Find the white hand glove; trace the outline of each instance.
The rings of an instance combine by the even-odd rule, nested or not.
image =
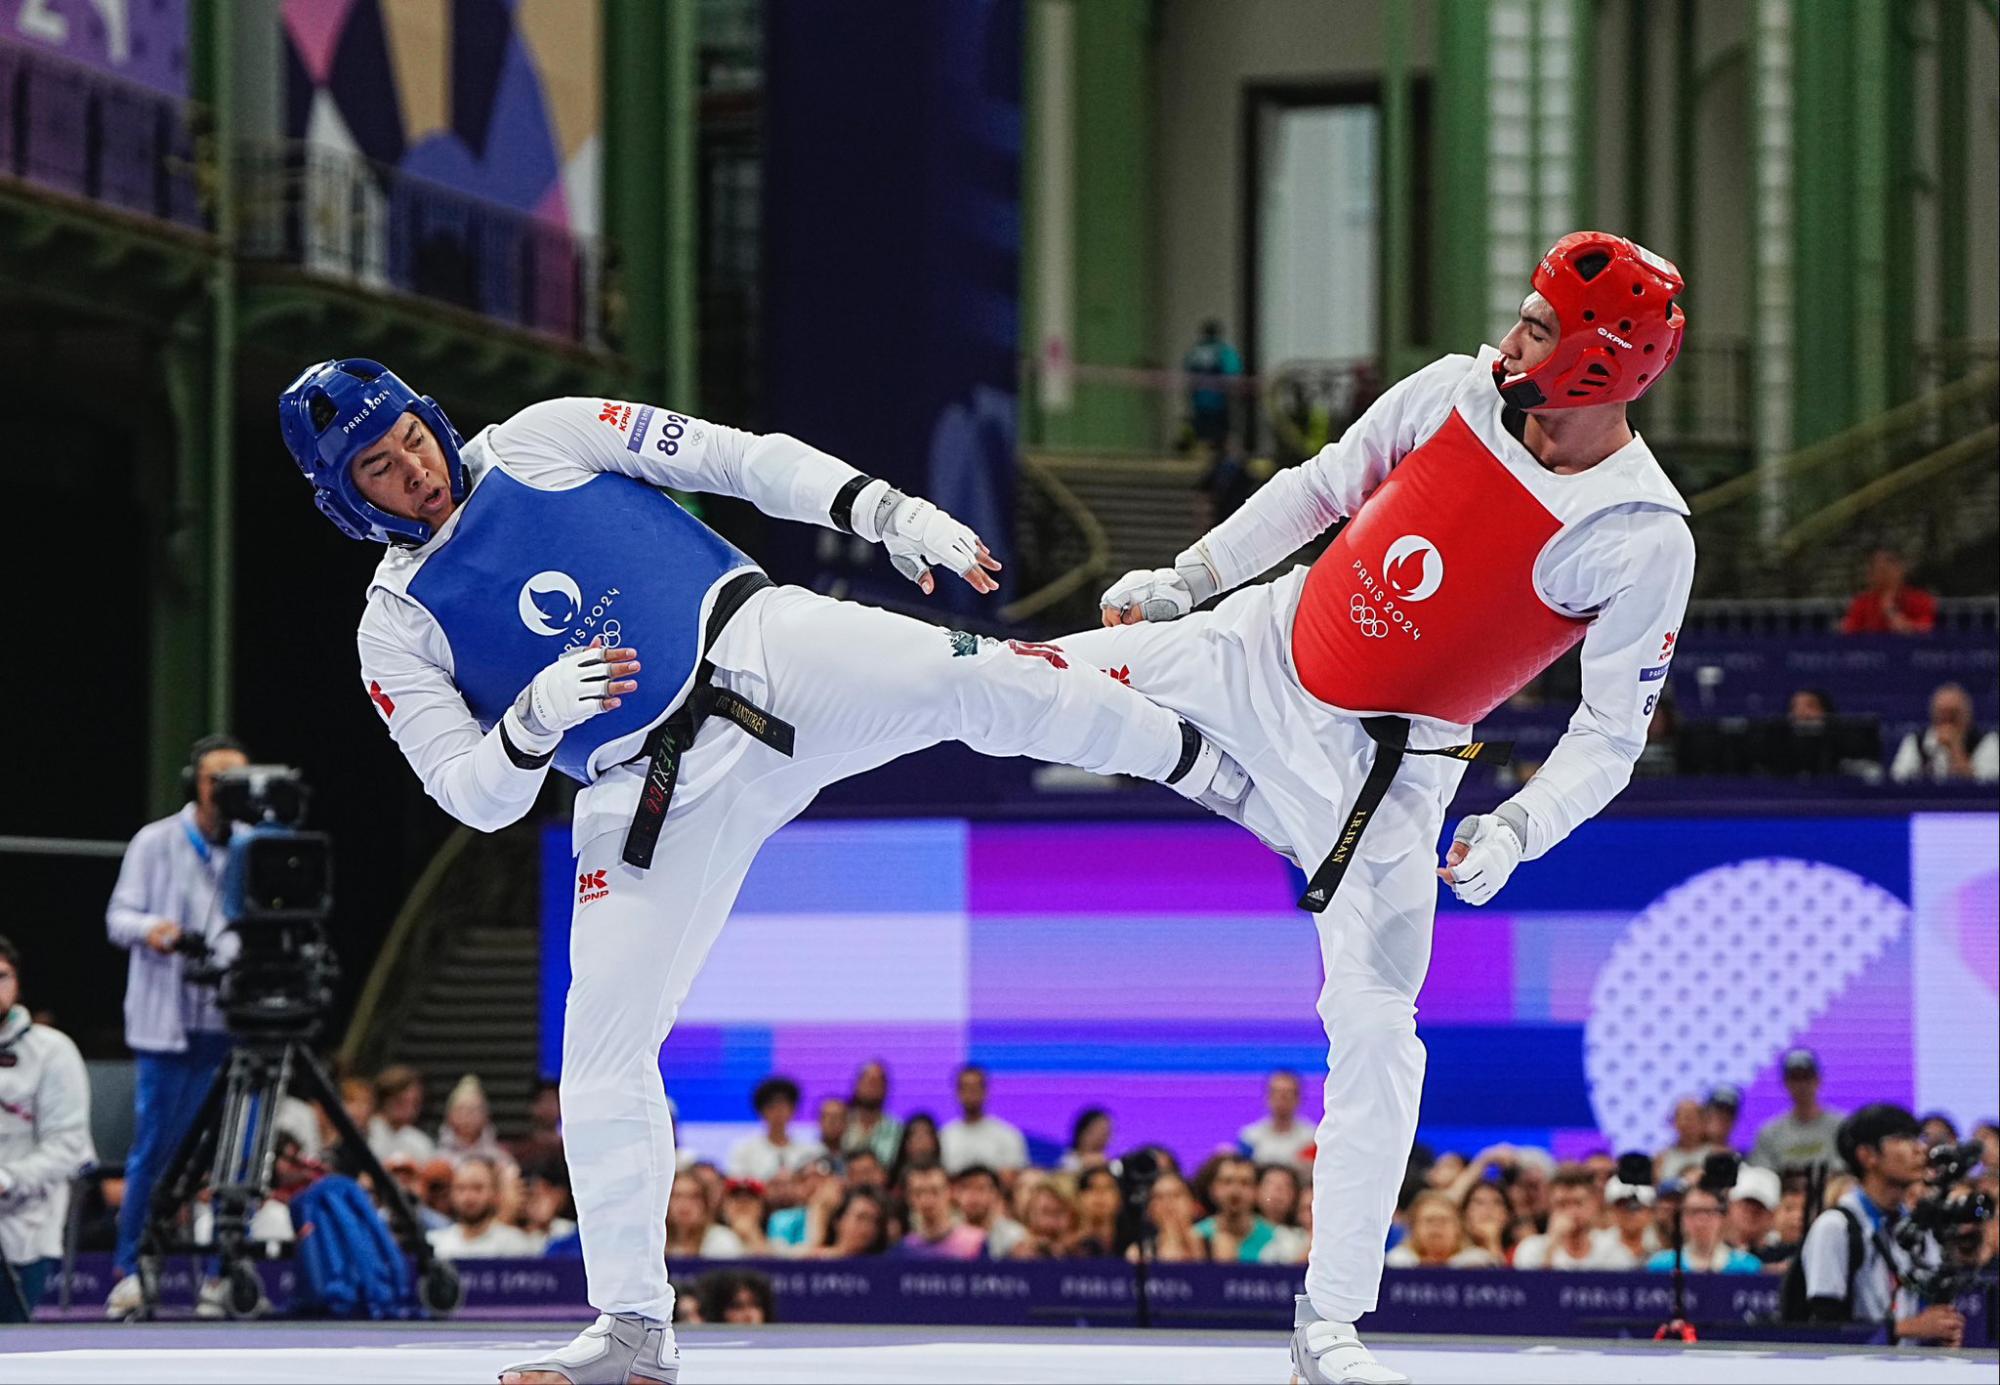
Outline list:
[[[1105,590],[1100,599],[1101,609],[1123,616],[1126,611],[1136,607],[1145,621],[1170,621],[1189,614],[1197,602],[1186,579],[1173,568],[1131,571]]]
[[[881,540],[896,570],[929,594],[936,588],[930,564],[940,564],[972,581],[971,574],[982,570],[980,559],[984,546],[975,531],[925,499],[903,495],[891,488],[881,502],[888,515],[880,524]]]
[[[1446,867],[1438,872],[1461,902],[1477,906],[1488,903],[1505,884],[1522,859],[1525,844],[1515,828],[1501,816],[1490,814],[1464,818],[1454,833],[1454,845]],[[1466,849],[1462,856],[1457,849],[1462,844]]]
[[[524,688],[511,709],[530,743],[520,748],[538,753],[552,748],[565,731],[617,705],[618,698],[609,695],[611,667],[600,643],[567,649]]]
[[[1100,603],[1107,625],[1123,624],[1125,615],[1135,608],[1144,621],[1166,621],[1181,618],[1218,592],[1215,577],[1197,547],[1181,554],[1174,568],[1131,571],[1101,594]]]

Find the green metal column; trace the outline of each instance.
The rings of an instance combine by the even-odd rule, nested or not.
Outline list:
[[[1434,317],[1439,349],[1469,351],[1485,333],[1487,284],[1487,125],[1488,43],[1486,11],[1482,3],[1459,0],[1437,0],[1438,64],[1433,167],[1436,179],[1433,235],[1433,279],[1438,288]]]
[[[1674,97],[1673,167],[1675,188],[1673,241],[1666,253],[1682,271],[1686,282],[1700,285],[1697,226],[1699,151],[1698,9],[1695,0],[1680,0],[1676,13],[1676,27],[1673,53]],[[1675,416],[1675,431],[1685,438],[1693,431],[1695,394],[1685,376],[1667,381]]]
[[[660,230],[664,245],[665,400],[677,411],[698,411],[698,214],[700,203],[698,160],[699,93],[698,88],[699,10],[697,0],[673,0],[665,6],[663,139],[665,143],[665,215]]]
[[[1853,222],[1853,342],[1850,423],[1886,410],[1889,403],[1887,380],[1889,317],[1889,204],[1894,192],[1891,138],[1891,0],[1851,0],[1851,25],[1853,181],[1849,212]]]
[[[1626,45],[1625,106],[1624,209],[1626,221],[1622,234],[1649,243],[1655,239],[1650,232],[1650,130],[1648,126],[1650,78],[1652,71],[1650,36],[1651,0],[1630,0]]]
[[[1794,218],[1793,446],[1805,446],[1858,420],[1856,391],[1861,358],[1873,359],[1855,320],[1857,302],[1855,238],[1858,222],[1855,124],[1877,113],[1853,72],[1853,32],[1862,4],[1800,5],[1793,0],[1790,26],[1795,129],[1811,136],[1793,140]],[[1878,166],[1870,176],[1879,188],[1882,171]]]
[[[1570,0],[1573,36],[1569,80],[1576,117],[1573,128],[1570,185],[1572,229],[1595,228],[1598,224],[1596,193],[1597,135],[1595,37],[1602,0]]]
[[[1413,270],[1410,246],[1412,226],[1412,108],[1409,66],[1409,39],[1410,5],[1392,3],[1384,8],[1382,215],[1379,245],[1380,282],[1382,286],[1381,354],[1389,380],[1399,379],[1422,363],[1412,360],[1411,313]]]
[[[236,6],[226,0],[197,5],[194,16],[198,72],[197,97],[209,107],[212,210],[219,249],[210,281],[210,365],[208,385],[209,508],[208,580],[209,626],[205,719],[211,730],[228,728],[233,714],[234,488],[235,369],[237,325],[237,207],[234,150],[236,136],[234,27]]]
[[[1791,450],[1794,424],[1795,240],[1793,230],[1796,205],[1794,194],[1795,86],[1793,75],[1793,0],[1756,0],[1750,18],[1749,138],[1751,143],[1750,222],[1745,229],[1751,257],[1752,347],[1750,353],[1753,448],[1763,479],[1760,489],[1760,533],[1767,544],[1781,531],[1785,496],[1783,474],[1771,464]]]
[[[1032,73],[1028,79],[1031,164],[1024,175],[1024,224],[1038,229],[1025,248],[1024,281],[1030,320],[1025,340],[1039,357],[1062,324],[1041,320],[1066,303],[1073,318],[1067,359],[1087,365],[1142,366],[1151,356],[1154,245],[1151,192],[1151,6],[1148,0],[1044,0],[1030,14],[1030,63],[1038,61],[1052,26],[1069,53],[1070,79],[1063,94],[1040,91]],[[1160,399],[1151,391],[1103,383],[1077,382],[1068,408],[1043,412],[1038,442],[1055,447],[1137,450],[1154,446],[1159,423]],[[1070,212],[1066,228],[1049,223],[1048,182],[1065,171],[1049,164],[1053,151],[1038,147],[1032,122],[1061,111],[1064,94],[1073,137],[1065,188]],[[1059,262],[1066,240],[1071,259],[1067,267]],[[1059,276],[1051,294],[1046,276]]]
[[[1967,117],[1969,110],[1967,0],[1938,0],[1937,79],[1935,87],[1937,300],[1935,334],[1951,350],[1969,337],[1969,259],[1967,225]],[[1947,379],[1956,374],[1956,357],[1947,357]]]
[[[670,299],[662,228],[668,221],[665,177],[615,176],[617,170],[667,169],[665,84],[661,81],[659,58],[667,43],[665,8],[651,0],[603,0],[601,12],[605,144],[602,189],[605,234],[614,257],[606,329],[633,369],[628,392],[663,403],[681,403],[668,395],[667,363],[669,350],[666,310]]]

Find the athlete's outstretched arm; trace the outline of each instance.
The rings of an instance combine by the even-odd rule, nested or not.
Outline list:
[[[1448,413],[1451,393],[1463,379],[1471,358],[1448,355],[1392,386],[1337,440],[1300,465],[1280,472],[1253,494],[1241,508],[1176,558],[1174,568],[1128,573],[1101,598],[1107,624],[1178,616],[1214,595],[1255,578],[1342,519],[1354,513],[1398,462],[1433,432]]]
[[[1462,820],[1440,875],[1463,903],[1484,904],[1496,895],[1520,861],[1542,856],[1606,806],[1628,784],[1659,700],[1691,587],[1695,558],[1693,539],[1680,515],[1648,506],[1633,506],[1597,518],[1568,549],[1554,554],[1546,595],[1579,615],[1595,607],[1596,616],[1584,637],[1582,653],[1582,700],[1565,733],[1534,777],[1493,812]]]
[[[743,498],[769,516],[849,531],[888,548],[896,568],[928,592],[935,586],[928,565],[946,565],[984,593],[998,588],[988,573],[1001,567],[975,533],[920,497],[908,497],[841,460],[786,434],[754,434],[650,405],[569,396],[531,405],[495,428],[494,450],[505,458],[510,440],[529,438],[592,469],[625,474],[663,487]]]

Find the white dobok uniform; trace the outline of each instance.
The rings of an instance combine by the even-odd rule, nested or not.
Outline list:
[[[762,843],[829,784],[949,739],[993,755],[1027,755],[1099,772],[1165,780],[1184,755],[1180,718],[1089,667],[1063,666],[1032,648],[972,637],[870,607],[783,585],[750,595],[706,652],[715,682],[796,728],[795,753],[788,758],[719,715],[706,721],[686,754],[650,869],[625,865],[621,848],[644,782],[644,763],[613,766],[577,794],[572,826],[580,883],[574,908],[561,1075],[565,1150],[572,1177],[591,1303],[601,1311],[672,1320],[673,1296],[664,1262],[665,1220],[676,1156],[657,1055]],[[494,467],[535,488],[560,491],[614,470],[656,485],[742,497],[772,516],[831,526],[829,506],[856,470],[793,439],[688,420],[671,457],[628,437],[636,411],[583,398],[535,404],[464,445],[472,498]],[[406,590],[419,563],[446,557],[462,506],[421,549],[391,548],[378,565],[358,631],[362,683],[430,794],[458,820],[485,831],[511,824],[531,808],[548,770],[517,767],[497,727],[484,732],[453,681],[451,649],[436,621]]]
[[[1061,650],[1128,678],[1132,687],[1184,716],[1246,768],[1254,785],[1240,812],[1243,824],[1310,874],[1333,848],[1377,753],[1362,716],[1409,715],[1411,748],[1438,748],[1467,741],[1471,718],[1417,715],[1407,689],[1452,684],[1454,669],[1493,661],[1518,630],[1571,619],[1582,633],[1582,703],[1545,765],[1512,799],[1528,820],[1525,860],[1541,856],[1623,790],[1642,747],[1692,581],[1694,551],[1683,502],[1640,438],[1582,474],[1554,475],[1505,429],[1488,347],[1477,357],[1447,356],[1389,389],[1334,445],[1273,479],[1196,546],[1226,593],[1344,519],[1360,515],[1406,457],[1451,431],[1458,447],[1430,477],[1447,497],[1457,474],[1479,491],[1468,516],[1406,508],[1382,531],[1396,538],[1386,551],[1328,551],[1324,610],[1311,614],[1347,639],[1326,677],[1354,690],[1344,706],[1316,697],[1302,682],[1293,640],[1309,570],[1300,568],[1179,620],[1095,630],[1056,641]],[[1384,1243],[1415,1132],[1426,1055],[1415,1028],[1416,1001],[1427,971],[1438,890],[1436,846],[1465,763],[1438,755],[1406,758],[1361,837],[1344,880],[1316,921],[1325,979],[1317,1007],[1331,1044],[1314,1168],[1314,1234],[1306,1290],[1323,1319],[1351,1322],[1376,1306]],[[1475,571],[1481,513],[1516,514],[1541,524],[1516,557],[1518,591],[1499,581],[1453,584],[1453,571]],[[1383,572],[1425,547],[1443,576],[1384,588]],[[1406,692],[1372,700],[1373,661]],[[1445,638],[1438,624],[1448,599],[1459,600],[1457,637]],[[1484,675],[1519,687],[1533,668]]]

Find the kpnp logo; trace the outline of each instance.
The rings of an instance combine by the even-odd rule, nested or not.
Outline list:
[[[1438,590],[1444,578],[1444,561],[1435,544],[1420,535],[1408,534],[1396,539],[1388,548],[1383,559],[1384,579],[1391,590],[1401,601],[1412,602],[1426,600]]]
[[[633,408],[630,404],[614,401],[602,401],[597,421],[604,423],[623,433],[633,417]]]
[[[607,897],[609,893],[606,869],[590,872],[582,872],[578,878],[578,891],[577,904],[582,905]]]
[[[573,579],[561,571],[547,570],[530,577],[520,590],[517,607],[521,620],[534,633],[545,637],[566,634],[582,606],[580,589]]]

